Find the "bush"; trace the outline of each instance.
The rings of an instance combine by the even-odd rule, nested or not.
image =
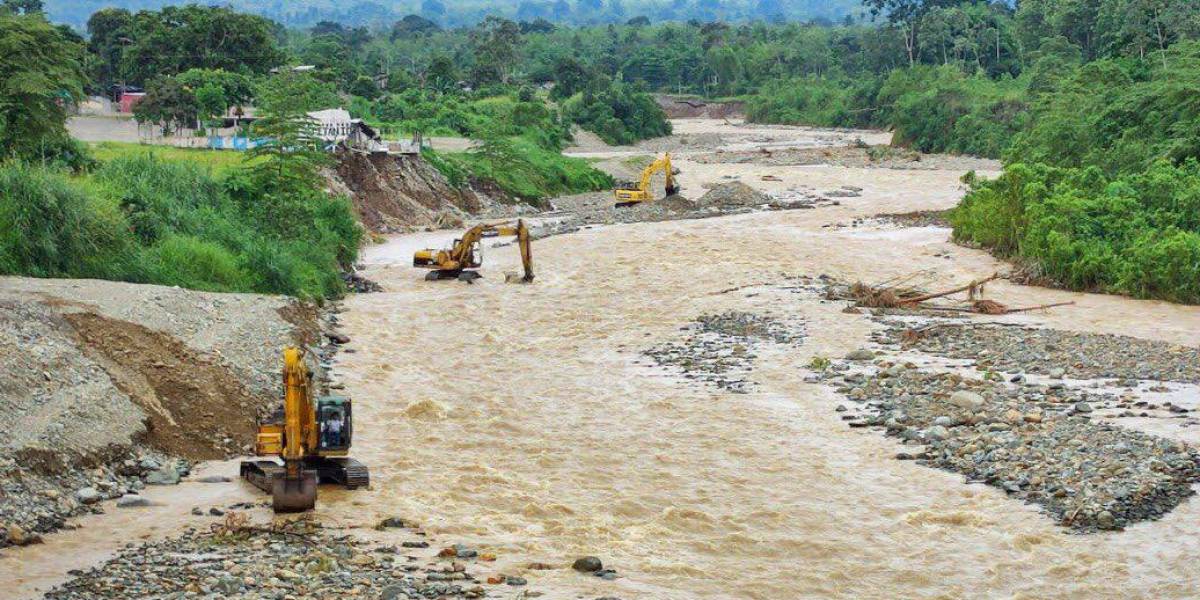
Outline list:
[[[1009,79],[993,80],[981,75],[967,76],[955,66],[919,67],[893,72],[880,89],[878,101],[884,108],[884,117],[895,130],[895,143],[924,152],[945,152],[998,157],[1027,122],[1027,109],[1023,100],[1025,92],[1023,81]]]
[[[599,136],[607,143],[614,145],[628,145],[641,140],[670,135],[673,130],[663,111],[649,94],[622,84],[605,84],[595,86],[565,101],[563,105],[563,114],[566,119]]]
[[[1040,97],[1034,109],[1032,126],[1018,137],[1005,158],[1011,162],[1036,162],[1067,167],[1098,166],[1111,175],[1144,170],[1157,160],[1168,159],[1178,164],[1190,158],[1200,158],[1200,42],[1179,43],[1169,51],[1168,69],[1157,61],[1141,62],[1121,59],[1101,60],[1079,67]]]
[[[882,81],[875,78],[855,81],[838,78],[810,77],[779,82],[769,83],[747,102],[747,118],[750,122],[833,127],[869,127],[886,126],[881,117],[884,113],[876,107],[876,97]]]
[[[209,291],[227,292],[251,289],[251,279],[234,254],[217,243],[205,241],[189,236],[172,235],[163,239],[147,249],[143,256],[149,279],[159,284]]]
[[[1072,289],[1101,291],[1200,304],[1200,163],[1192,159],[1179,166],[1162,159],[1142,173],[1111,177],[1097,167],[1077,168],[1012,164],[1000,178],[992,181],[972,181],[972,190],[951,217],[956,239],[991,248],[1000,255],[1020,257],[1037,266],[1041,273]]]
[[[471,177],[492,181],[507,194],[518,199],[535,202],[554,196],[610,189],[613,184],[611,177],[595,169],[584,160],[562,156],[558,151],[547,149],[524,138],[493,137],[485,140],[479,148],[468,153],[444,156],[444,160],[452,165],[450,173],[469,173]]]
[[[136,277],[130,265],[134,248],[127,224],[120,213],[106,206],[70,182],[65,176],[44,168],[12,162],[0,165],[0,230],[0,273],[41,277],[80,277],[115,278]]]
[[[1025,81],[1009,79],[994,80],[982,75],[968,76],[957,66],[917,67],[894,70],[886,76],[851,79],[836,76],[803,78],[767,85],[747,103],[747,117],[752,122],[835,127],[887,127],[895,130],[895,143],[924,152],[946,152],[999,157],[1028,122]]]
[[[363,233],[346,198],[332,198],[320,190],[297,190],[272,194],[255,187],[253,179],[236,170],[223,181],[188,163],[163,161],[151,155],[141,154],[112,160],[88,179],[73,181],[48,169],[15,163],[0,166],[0,196],[13,199],[0,205],[0,273],[46,277],[90,277],[180,286],[199,290],[280,293],[310,299],[337,297],[345,292],[340,273],[354,263]]]

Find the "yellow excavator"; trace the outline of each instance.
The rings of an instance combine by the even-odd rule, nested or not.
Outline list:
[[[414,255],[413,267],[432,269],[425,279],[431,281],[450,279],[456,279],[469,283],[482,277],[475,269],[481,268],[483,256],[482,241],[486,237],[516,236],[525,272],[519,281],[523,283],[530,283],[534,280],[530,234],[523,220],[518,220],[515,224],[511,222],[476,225],[468,230],[447,249],[426,249],[417,251]]]
[[[244,461],[240,466],[240,475],[257,487],[272,495],[274,511],[278,513],[301,512],[313,509],[317,499],[317,486],[319,482],[340,484],[351,490],[369,485],[369,474],[367,466],[348,456],[352,433],[351,399],[335,396],[314,398],[312,372],[305,362],[305,352],[299,348],[289,347],[284,352],[283,387],[284,391],[283,406],[272,418],[259,424],[256,442],[256,455],[273,459]]]
[[[676,184],[674,177],[676,173],[673,168],[670,153],[665,153],[662,157],[656,160],[643,170],[640,181],[636,183],[626,182],[613,190],[617,207],[627,207],[654,200],[650,187],[653,177],[660,171],[665,174],[665,192],[667,197],[677,194],[680,189]]]

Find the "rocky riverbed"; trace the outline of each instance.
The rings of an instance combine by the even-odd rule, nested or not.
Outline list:
[[[535,240],[578,231],[588,226],[701,219],[765,211],[800,210],[840,205],[843,199],[857,197],[862,190],[849,187],[827,190],[823,192],[797,187],[771,194],[763,193],[736,179],[708,186],[708,191],[698,198],[692,199],[677,195],[633,206],[615,208],[612,192],[584,194],[556,200],[553,210],[540,213],[506,207],[485,215],[491,218],[509,218],[515,215],[535,217],[544,223],[531,232]]]
[[[916,328],[905,325],[891,326],[876,337],[879,342],[903,345],[917,351],[951,358],[974,360],[979,367],[1009,373],[1032,373],[1070,379],[1117,379],[1123,382],[1141,380],[1200,383],[1200,349],[1155,341],[1114,335],[1077,333],[1051,329],[973,324],[942,323]]]
[[[787,321],[769,316],[737,311],[730,311],[720,314],[704,315],[681,329],[685,334],[682,340],[663,343],[647,350],[642,353],[660,367],[667,367],[678,372],[686,379],[700,381],[734,393],[748,393],[753,386],[748,376],[763,345],[792,346],[801,344],[806,336],[803,322]]]
[[[148,449],[130,449],[121,454],[126,458],[117,458],[90,468],[67,469],[59,473],[41,473],[14,459],[0,458],[0,546],[23,546],[42,542],[42,535],[67,527],[68,519],[82,515],[102,513],[101,501],[117,498],[128,498],[125,502],[130,508],[139,497],[138,492],[150,485],[174,485],[191,470],[188,462],[167,457]]]
[[[932,372],[880,359],[869,372],[854,370],[827,378],[863,412],[846,416],[853,426],[878,427],[913,448],[898,455],[902,459],[915,459],[923,464],[963,474],[968,481],[990,484],[1021,500],[1037,505],[1061,524],[1081,531],[1120,529],[1138,521],[1160,518],[1193,494],[1192,485],[1200,480],[1200,453],[1182,443],[1091,420],[1092,408],[1085,391],[1029,384],[966,378],[953,372]],[[865,359],[865,354],[854,354],[851,359]]]
[[[129,544],[120,554],[96,568],[71,573],[75,578],[45,594],[48,600],[152,598],[216,598],[283,599],[366,598],[387,600],[429,598],[482,598],[490,596],[487,587],[523,588],[527,582],[521,577],[493,576],[490,584],[477,574],[477,564],[490,558],[464,546],[443,550],[437,558],[417,555],[429,544],[420,542],[397,545],[376,544],[303,520],[262,527],[249,526],[234,512],[208,530],[189,530],[179,537],[151,543]]]

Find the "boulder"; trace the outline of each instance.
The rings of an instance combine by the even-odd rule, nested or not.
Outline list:
[[[85,487],[75,492],[75,497],[78,502],[87,505],[95,504],[103,499],[103,497],[100,492],[93,487]]]
[[[977,411],[983,408],[985,402],[982,396],[976,393],[964,390],[960,390],[953,393],[948,400],[950,404],[962,409],[972,411]]]
[[[144,497],[136,495],[127,495],[117,499],[116,506],[119,508],[134,508],[147,507],[151,505],[150,501]]]
[[[578,572],[593,573],[601,571],[603,567],[602,561],[598,557],[592,556],[586,556],[578,559],[573,563],[572,568]]]
[[[153,471],[148,474],[145,479],[146,483],[150,485],[177,485],[180,481],[180,476],[177,470],[172,467],[164,467]]]

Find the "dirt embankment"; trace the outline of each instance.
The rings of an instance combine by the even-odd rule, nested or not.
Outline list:
[[[740,101],[720,102],[703,100],[695,97],[659,94],[654,96],[655,100],[669,118],[674,119],[692,118],[727,119],[742,118],[745,112],[745,103]]]
[[[396,233],[428,228],[459,227],[466,218],[495,203],[486,191],[472,186],[457,188],[435,168],[418,155],[368,155],[350,152],[339,153],[337,169],[328,173],[331,188],[350,197],[363,224],[370,231],[377,233]]]
[[[67,518],[90,511],[101,500],[134,492],[152,480],[170,483],[187,471],[189,461],[239,456],[252,448],[256,419],[276,405],[280,350],[288,344],[317,342],[317,312],[286,298],[241,294],[212,294],[162,287],[97,281],[0,278],[0,422],[10,424],[0,445],[0,546],[24,543],[63,526]]]

